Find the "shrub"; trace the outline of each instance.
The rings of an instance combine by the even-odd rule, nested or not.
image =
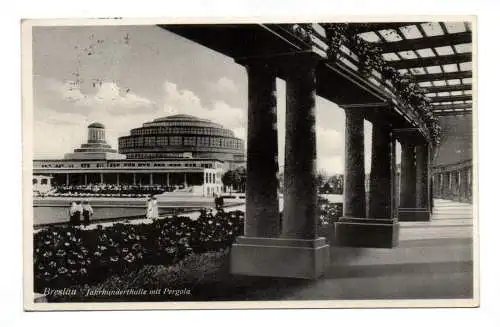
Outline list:
[[[48,302],[76,302],[116,300],[125,301],[156,301],[170,299],[182,300],[183,298],[188,299],[192,299],[192,295],[193,287],[201,282],[207,282],[211,283],[219,281],[227,276],[228,255],[229,251],[227,249],[222,251],[191,255],[178,263],[170,266],[160,265],[148,265],[124,275],[118,276],[119,275],[112,276],[101,282],[95,285],[79,285],[71,289],[77,293],[70,295],[51,295],[47,296]],[[106,290],[110,291],[127,290],[141,289],[146,291],[147,295],[125,295],[121,296],[93,295],[91,290]],[[189,294],[183,297],[173,293],[150,294],[150,291],[166,289],[175,290],[180,290],[185,289],[189,290]]]

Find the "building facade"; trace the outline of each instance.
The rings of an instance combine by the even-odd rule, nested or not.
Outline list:
[[[212,159],[219,160],[225,163],[227,169],[232,169],[245,164],[245,150],[243,140],[235,137],[234,132],[208,120],[198,118],[193,116],[180,114],[161,118],[145,123],[140,127],[132,129],[129,136],[120,137],[118,142],[119,152],[126,155],[128,159],[145,159],[149,160],[166,159],[176,157],[191,157],[195,159]]]
[[[233,132],[224,128],[218,124],[192,116],[182,115],[176,115],[158,119],[132,130],[129,136],[119,138],[119,147],[118,151],[106,143],[105,128],[100,122],[88,125],[88,140],[73,152],[65,155],[63,159],[33,160],[33,186],[40,175],[50,179],[52,186],[102,185],[154,185],[205,196],[210,196],[223,191],[222,176],[225,171],[245,164],[245,158],[243,141],[235,137]]]

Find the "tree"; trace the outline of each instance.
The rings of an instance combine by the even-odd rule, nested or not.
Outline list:
[[[237,185],[240,192],[245,192],[246,187],[246,183],[247,175],[246,168],[242,166],[240,166],[235,170],[237,175],[239,176],[237,177],[238,183],[235,185]]]
[[[321,170],[317,172],[316,177],[316,181],[317,189],[320,190],[324,185],[327,181],[328,177],[325,171]]]
[[[329,182],[332,186],[332,193],[335,194],[343,194],[343,176],[342,174],[338,174],[331,177],[330,176]]]
[[[230,193],[234,187],[235,188],[240,192],[244,192],[245,190],[246,176],[246,171],[245,167],[238,167],[238,168],[234,170],[230,170],[223,174],[222,178],[222,182],[225,186],[229,186],[230,188]]]
[[[236,176],[234,171],[232,170],[227,170],[223,175],[221,179],[222,183],[226,186],[230,187],[230,193],[232,193],[232,190],[233,186],[235,183]]]

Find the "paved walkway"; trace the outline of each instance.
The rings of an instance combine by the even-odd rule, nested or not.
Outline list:
[[[276,278],[244,278],[227,288],[218,283],[209,300],[380,300],[403,299],[471,299],[473,295],[473,212],[471,205],[436,199],[434,213],[430,222],[401,222],[399,247],[391,249],[378,249],[331,247],[331,265],[322,279],[311,281]],[[130,223],[149,222],[143,219],[130,221]],[[245,209],[243,205],[231,209]],[[189,215],[196,219],[197,212]]]
[[[473,297],[473,273],[472,256],[473,218],[471,205],[436,199],[434,214],[430,222],[401,222],[400,243],[396,249],[364,249],[331,247],[331,264],[324,278],[312,282],[294,283],[289,287],[272,286],[254,291],[248,290],[244,297],[248,299],[269,298],[287,300],[333,300],[337,299],[348,300],[375,299],[466,299]]]

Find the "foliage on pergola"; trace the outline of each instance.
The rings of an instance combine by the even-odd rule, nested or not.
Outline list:
[[[401,73],[412,75],[416,83],[426,90],[425,95],[430,99],[433,115],[451,115],[472,113],[472,35],[470,23],[465,22],[403,22],[399,23],[349,23],[361,38],[376,45],[381,51],[384,59]]]

